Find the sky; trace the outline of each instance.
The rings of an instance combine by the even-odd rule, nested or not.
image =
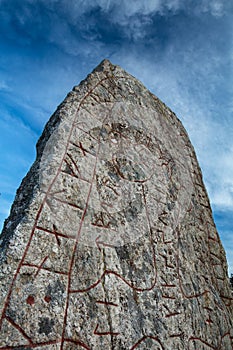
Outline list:
[[[188,132],[199,161],[210,200],[216,225],[227,254],[229,273],[233,273],[233,103],[233,2],[229,0],[0,0],[0,203],[0,229],[7,217],[17,189],[35,159],[35,145],[48,119],[70,90],[82,80],[105,58],[119,65],[137,78],[176,113]]]

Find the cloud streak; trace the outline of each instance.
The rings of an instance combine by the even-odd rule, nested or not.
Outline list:
[[[99,21],[92,15],[97,13],[108,22],[119,26],[127,36],[137,39],[147,36],[146,30],[151,22],[152,17],[156,15],[163,16],[171,16],[181,12],[194,16],[198,16],[205,13],[215,17],[221,17],[225,14],[232,8],[228,0],[201,0],[197,2],[193,0],[89,0],[83,0],[79,1],[73,0],[62,0],[58,1],[54,0],[37,0],[36,2],[31,0],[14,0],[13,4],[7,0],[2,0],[0,11],[5,24],[10,24],[14,27],[16,32],[19,31],[25,36],[19,38],[18,33],[15,34],[22,44],[27,45],[33,40],[41,39],[47,40],[52,43],[58,40],[66,47],[65,39],[68,37],[72,45],[72,40],[76,42],[78,32],[85,36],[88,33],[89,38],[98,42],[99,36],[95,29],[95,25]]]

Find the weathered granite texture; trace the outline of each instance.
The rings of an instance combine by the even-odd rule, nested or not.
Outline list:
[[[233,304],[228,278],[225,254],[213,221],[210,206],[194,151],[182,124],[172,112],[137,80],[118,67],[105,60],[78,86],[73,89],[48,122],[37,146],[37,159],[19,189],[9,217],[5,224],[1,238],[0,305],[0,349],[70,349],[117,349],[156,349],[209,350],[232,349],[233,332],[232,328]]]

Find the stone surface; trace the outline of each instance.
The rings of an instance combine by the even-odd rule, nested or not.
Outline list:
[[[213,221],[209,203],[193,148],[181,123],[173,113],[138,81],[120,68],[105,60],[78,86],[73,89],[48,122],[37,146],[37,159],[19,188],[10,216],[6,221],[1,237],[0,308],[0,349],[132,349],[191,349],[232,349],[232,328],[233,302],[228,279],[225,254]]]

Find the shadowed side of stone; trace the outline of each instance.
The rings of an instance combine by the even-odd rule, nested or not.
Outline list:
[[[37,159],[19,188],[9,217],[6,221],[1,236],[0,305],[0,350],[13,349],[132,349],[232,349],[232,330],[233,302],[227,272],[226,256],[213,221],[211,209],[195,154],[186,132],[174,113],[136,79],[119,67],[104,60],[90,75],[70,92],[48,122],[37,146]]]

